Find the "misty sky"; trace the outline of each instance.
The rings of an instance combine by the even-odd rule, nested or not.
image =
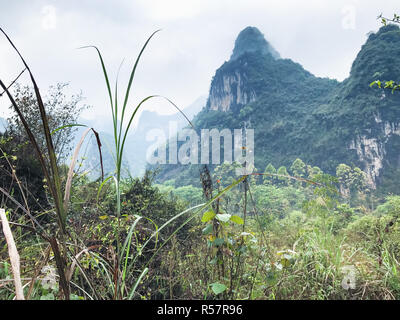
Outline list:
[[[400,0],[339,0],[335,1],[321,0],[281,0],[277,1],[239,0],[108,0],[71,0],[67,1],[45,0],[0,0],[0,26],[7,32],[28,62],[41,89],[45,92],[49,85],[59,82],[70,82],[70,93],[82,92],[86,98],[85,103],[94,106],[83,117],[99,119],[109,115],[108,99],[100,65],[94,50],[76,48],[87,45],[96,45],[101,50],[113,82],[120,63],[125,58],[120,75],[119,88],[124,88],[132,65],[141,47],[149,35],[158,28],[162,29],[150,43],[138,68],[130,105],[147,95],[156,94],[165,95],[183,108],[189,105],[200,96],[208,93],[210,82],[217,68],[230,57],[236,36],[248,25],[257,27],[282,56],[300,63],[309,71],[318,76],[343,80],[348,76],[352,63],[370,31],[377,31],[381,24],[376,18],[381,13],[391,17],[395,13],[400,13]],[[5,39],[0,37],[0,78],[8,84],[22,70],[22,66]],[[148,110],[157,110],[162,113],[174,112],[173,108],[163,101],[146,105]],[[4,95],[0,100],[0,116],[6,116],[9,103]],[[21,81],[27,82],[26,75]]]

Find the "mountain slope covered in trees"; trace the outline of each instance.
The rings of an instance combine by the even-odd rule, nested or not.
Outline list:
[[[193,122],[197,131],[203,128],[234,129],[245,127],[254,129],[255,137],[255,166],[258,172],[263,172],[269,162],[276,167],[283,166],[289,167],[295,159],[300,158],[309,165],[319,167],[325,172],[334,174],[338,165],[342,163],[359,167],[366,173],[368,183],[372,189],[381,186],[387,191],[393,191],[395,178],[400,176],[400,96],[381,89],[369,87],[370,83],[378,78],[383,81],[400,78],[400,66],[394,62],[400,55],[400,32],[397,26],[389,25],[381,28],[378,32],[370,34],[353,63],[349,77],[342,82],[315,76],[290,59],[281,59],[278,53],[264,38],[260,31],[253,27],[248,27],[239,34],[231,58],[217,70],[212,80],[207,104],[195,118]],[[181,184],[196,182],[199,165],[183,166],[179,165],[162,165],[158,178],[160,182],[173,178]]]

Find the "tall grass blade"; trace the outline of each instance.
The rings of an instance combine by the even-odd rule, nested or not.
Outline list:
[[[117,115],[114,114],[113,101],[109,80],[106,68],[101,54],[99,49],[95,46],[84,46],[77,49],[93,48],[97,51],[101,64],[103,73],[106,83],[108,93],[109,97],[112,114],[113,120],[114,123],[117,116]]]
[[[102,160],[101,145],[100,140],[97,132],[92,128],[88,128],[82,135],[81,139],[80,140],[75,149],[74,154],[72,158],[67,177],[67,180],[65,188],[64,199],[64,211],[67,212],[68,210],[68,205],[70,197],[70,192],[72,184],[72,179],[74,175],[74,170],[79,153],[82,145],[87,135],[90,131],[93,131],[96,137],[99,150],[100,158],[100,164],[102,172],[102,181],[103,179],[103,165]]]
[[[130,118],[126,129],[123,138],[122,143],[120,146],[120,153],[118,159],[119,159],[119,163],[117,164],[119,168],[121,167],[122,157],[123,152],[125,143],[127,136],[129,130],[135,116],[140,107],[147,101],[151,99],[156,97],[165,99],[166,100],[176,108],[185,118],[192,127],[194,127],[192,123],[181,109],[169,99],[163,96],[157,95],[152,95],[143,99],[136,107]]]
[[[62,126],[58,128],[57,128],[51,132],[51,136],[52,135],[57,132],[63,129],[71,127],[87,127],[86,125],[80,124],[69,124],[67,125]]]
[[[144,51],[152,37],[161,30],[159,29],[152,33],[143,46],[136,60],[132,70],[130,76],[128,84],[126,91],[123,105],[122,110],[120,128],[118,140],[118,143],[120,143],[121,136],[123,125],[125,111],[128,101],[132,84],[135,74],[137,66]],[[118,145],[118,150],[120,146]]]
[[[138,286],[142,280],[145,275],[146,275],[149,270],[147,267],[142,271],[142,272],[138,279],[137,280],[129,295],[128,299],[131,300],[133,297],[135,293]]]
[[[55,201],[55,205],[62,233],[66,233],[65,227],[66,217],[63,208],[61,189],[61,180],[59,175],[55,152],[52,140],[45,108],[37,84],[29,67],[17,48],[1,27],[0,30],[5,36],[20,58],[29,73],[34,88],[35,94],[39,109],[44,131],[48,155],[50,162],[51,176],[48,174],[45,162],[41,163],[45,172],[45,175],[48,180],[49,188]],[[37,149],[41,159],[42,158],[40,149],[37,145],[36,141],[28,125],[14,100],[8,90],[2,82],[0,84],[6,92],[23,124],[31,141]]]
[[[66,277],[65,272],[66,268],[65,264],[66,262],[59,249],[58,243],[56,238],[52,236],[49,240],[53,251],[60,279],[60,285],[63,291],[64,296],[65,300],[70,300],[70,293],[69,282]]]

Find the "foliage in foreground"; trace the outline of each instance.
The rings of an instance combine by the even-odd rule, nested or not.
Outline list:
[[[400,212],[400,196],[390,196],[373,211],[359,206],[351,207],[344,198],[336,195],[324,187],[311,187],[307,185],[280,186],[251,184],[250,177],[220,197],[217,202],[202,211],[178,232],[174,233],[187,219],[183,216],[177,219],[156,238],[151,238],[156,229],[187,206],[192,194],[186,200],[152,186],[151,173],[140,179],[127,179],[121,184],[122,206],[122,219],[118,219],[112,211],[115,189],[106,185],[95,202],[99,182],[90,182],[84,177],[77,179],[73,187],[75,195],[69,213],[69,233],[76,235],[71,239],[78,239],[70,253],[80,258],[71,277],[71,299],[110,299],[114,297],[112,266],[116,253],[115,230],[119,227],[121,239],[131,238],[126,261],[136,260],[125,279],[126,286],[132,288],[140,277],[133,299],[400,299],[399,261],[400,251],[400,226],[398,219]],[[22,274],[25,279],[36,278],[34,282],[26,281],[25,294],[32,299],[60,299],[60,293],[53,256],[47,244],[33,234],[19,229],[16,235],[23,263]],[[2,299],[13,299],[12,276],[4,245],[0,253],[3,258],[0,267],[1,279],[0,295]],[[11,221],[24,222],[10,209],[8,215]],[[276,199],[265,209],[264,195]],[[288,195],[297,194],[289,204],[279,193]],[[213,182],[214,194],[224,181]],[[172,234],[174,234],[166,246],[159,247]],[[247,192],[247,211],[243,211]],[[256,191],[267,187],[267,193]],[[145,266],[150,269],[142,276]]]

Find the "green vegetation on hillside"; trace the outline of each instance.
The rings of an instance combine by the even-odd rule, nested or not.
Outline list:
[[[366,159],[362,159],[353,145],[360,138],[369,139],[387,154],[395,152],[393,156],[386,156],[382,161],[381,176],[373,181],[378,187],[382,186],[382,194],[398,191],[384,172],[392,171],[397,177],[399,169],[396,148],[398,136],[387,131],[388,126],[397,129],[400,117],[400,95],[372,88],[368,85],[378,76],[383,80],[394,79],[400,75],[400,68],[395,59],[400,56],[400,29],[392,24],[383,27],[376,33],[371,34],[354,61],[349,78],[340,83],[334,80],[318,78],[302,68],[302,66],[288,59],[275,59],[269,54],[261,54],[257,51],[243,52],[241,56],[225,63],[217,70],[210,87],[223,86],[223,79],[228,79],[240,74],[245,81],[240,90],[255,93],[256,100],[245,105],[232,103],[228,111],[210,110],[209,105],[196,116],[193,123],[198,132],[203,128],[234,129],[245,127],[254,129],[255,137],[255,168],[263,168],[270,162],[276,167],[288,166],[298,157],[313,166],[317,166],[329,174],[335,174],[336,167],[341,163],[359,167],[365,171],[372,165],[370,157],[381,156],[366,150],[361,149]],[[198,171],[201,166],[181,166],[176,181],[183,182],[179,186],[198,183],[192,172]],[[157,180],[164,181],[171,178],[170,171],[177,171],[176,167],[168,165],[164,166],[160,165],[161,171]],[[236,92],[233,84],[232,95]]]

